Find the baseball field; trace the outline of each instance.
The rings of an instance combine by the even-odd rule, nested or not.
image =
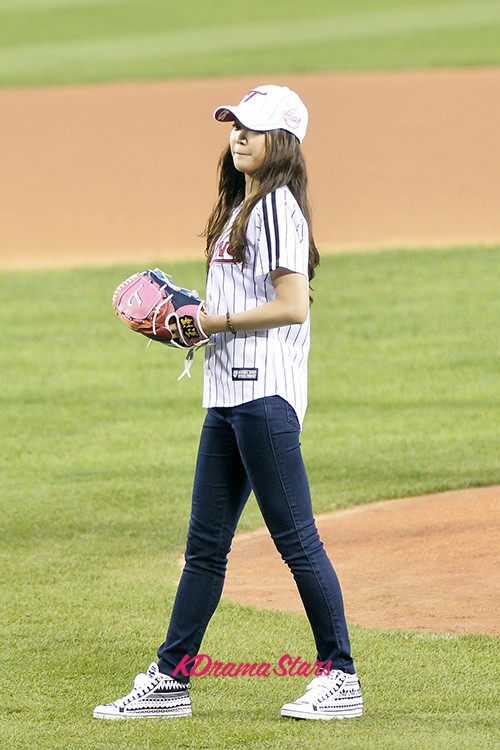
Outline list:
[[[1,449],[2,652],[0,746],[48,749],[237,748],[281,750],[322,746],[409,750],[493,748],[499,745],[498,515],[500,494],[499,430],[500,114],[500,9],[496,1],[453,0],[320,0],[243,4],[139,0],[4,0],[0,4],[0,164],[0,277],[2,333]],[[192,476],[201,422],[201,356],[194,361],[192,380],[177,381],[183,355],[131,335],[114,317],[110,302],[114,287],[132,272],[158,264],[184,284],[204,290],[203,227],[214,197],[216,160],[227,139],[226,128],[210,120],[214,106],[237,101],[248,87],[267,82],[290,84],[302,94],[312,118],[304,147],[309,169],[314,222],[323,258],[314,285],[309,408],[302,439],[321,534],[341,578],[366,708],[364,718],[349,722],[287,722],[279,717],[280,705],[303,692],[304,677],[195,677],[191,720],[100,722],[91,719],[94,705],[128,693],[134,676],[153,660],[172,606],[187,527]],[[313,643],[290,578],[270,544],[254,501],[248,502],[231,555],[225,594],[202,647],[214,661],[277,664],[285,654],[314,662]]]

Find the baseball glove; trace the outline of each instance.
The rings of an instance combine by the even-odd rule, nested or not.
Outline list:
[[[196,292],[182,288],[175,284],[169,276],[159,269],[153,269],[134,274],[118,286],[113,295],[112,302],[117,315],[129,328],[142,334],[152,340],[181,349],[189,349],[187,361],[192,362],[194,350],[206,344],[209,340],[200,323],[200,311],[204,310],[204,304]],[[186,367],[183,375],[188,373],[189,367]]]

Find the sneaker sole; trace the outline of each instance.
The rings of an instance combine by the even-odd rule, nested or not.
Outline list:
[[[150,719],[158,719],[177,718],[192,717],[192,712],[190,708],[182,711],[171,712],[167,713],[158,711],[154,712],[140,711],[134,712],[112,713],[96,710],[93,713],[93,717],[97,719],[112,720],[135,719],[147,718]]]
[[[297,708],[287,708],[283,707],[281,710],[281,715],[285,717],[308,720],[330,720],[335,719],[339,720],[351,718],[360,718],[363,714],[363,708],[356,708],[349,711],[345,711],[334,713],[313,712],[309,711],[301,710]]]

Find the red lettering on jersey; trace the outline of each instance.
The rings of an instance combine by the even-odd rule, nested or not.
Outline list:
[[[220,241],[216,246],[217,253],[219,257],[223,257],[225,253],[231,254],[230,249],[229,242],[225,241],[224,242]]]
[[[219,240],[216,244],[214,252],[212,258],[212,262],[232,263],[236,263],[237,261],[233,256],[231,251],[229,242],[226,240]]]

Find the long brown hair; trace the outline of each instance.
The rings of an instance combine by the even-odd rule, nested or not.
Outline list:
[[[287,131],[281,129],[266,132],[266,155],[264,164],[256,174],[257,189],[245,200],[245,174],[235,169],[229,145],[223,150],[218,165],[218,198],[209,217],[205,230],[207,265],[211,260],[216,242],[222,234],[234,209],[241,205],[231,229],[229,243],[233,257],[239,262],[244,262],[246,254],[246,230],[252,209],[264,196],[280,187],[287,186],[296,200],[304,216],[309,228],[309,254],[308,269],[309,281],[313,278],[320,259],[311,229],[311,211],[308,198],[308,181],[306,165],[298,139]]]

